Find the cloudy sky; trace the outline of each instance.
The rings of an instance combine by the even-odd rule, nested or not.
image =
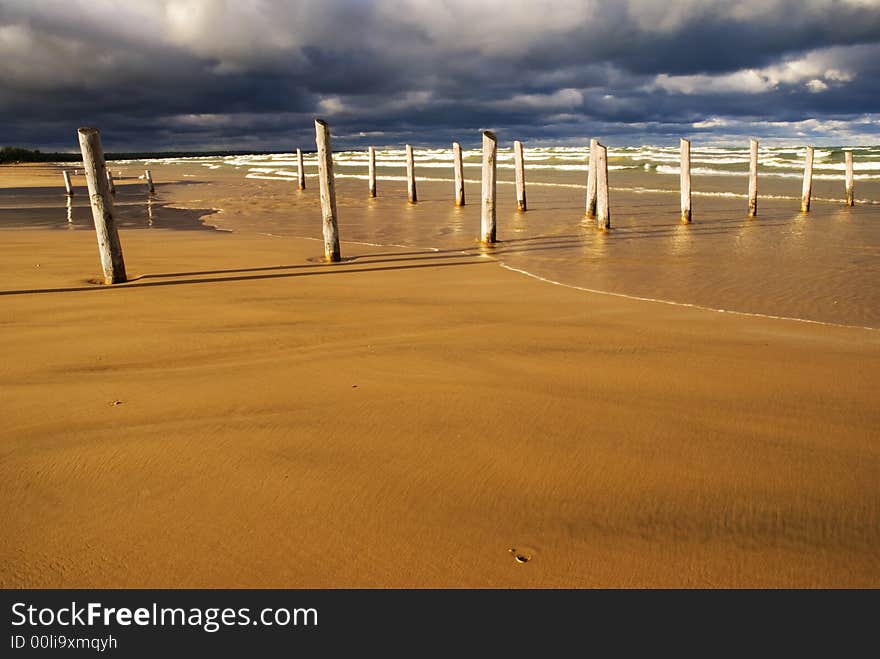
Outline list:
[[[313,118],[320,115],[332,124],[335,148],[374,145],[477,143],[480,128],[494,128],[502,139],[521,139],[533,144],[580,144],[597,135],[610,144],[673,143],[682,135],[703,142],[731,142],[755,134],[772,143],[880,144],[880,0],[300,0],[0,0],[0,142],[45,149],[76,150],[75,127],[94,124],[102,129],[106,150],[229,149],[289,150],[314,144]]]

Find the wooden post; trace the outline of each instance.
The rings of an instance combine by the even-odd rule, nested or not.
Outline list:
[[[327,123],[320,119],[315,119],[316,139],[318,155],[318,162],[320,195],[322,210],[325,259],[329,262],[337,262],[341,260],[338,232],[335,187],[330,129]]]
[[[412,146],[408,144],[406,146],[406,161],[407,175],[408,197],[409,203],[417,203],[417,197],[414,167],[414,158]]]
[[[750,168],[748,194],[748,216],[753,217],[757,216],[757,194],[758,158],[758,141],[753,138],[750,142]]]
[[[482,145],[482,199],[481,222],[481,243],[492,244],[496,242],[496,196],[497,182],[496,178],[497,142],[495,134],[490,131],[484,131]]]
[[[595,183],[596,181],[596,205],[597,225],[598,229],[607,230],[611,228],[610,207],[608,177],[607,148],[597,142],[595,146],[596,164]]]
[[[66,196],[70,197],[74,196],[74,193],[69,173],[66,169],[62,172],[66,190]]]
[[[371,145],[368,149],[368,159],[369,181],[369,194],[371,198],[375,198],[377,195],[376,170],[376,161],[375,148]]]
[[[681,159],[680,170],[681,204],[681,219],[682,223],[690,223],[692,219],[691,200],[690,152],[690,141],[682,138],[680,142],[680,155]]]
[[[111,194],[115,196],[116,192],[115,184],[113,178],[112,174],[109,168],[107,168],[107,176],[108,186]]]
[[[79,128],[78,135],[89,192],[94,224],[96,231],[105,284],[121,283],[127,280],[122,250],[114,217],[112,197],[109,190],[105,161],[99,131],[95,128]]]
[[[596,164],[598,140],[594,138],[590,140],[590,146],[588,170],[586,206],[586,216],[590,218],[596,217],[597,203]]]
[[[848,150],[844,152],[845,158],[845,163],[846,169],[845,180],[846,206],[854,206],[854,179],[853,156],[853,152]]]
[[[151,173],[149,169],[145,171],[145,175],[148,185],[148,190],[151,195],[155,192],[154,184]]]
[[[298,175],[298,189],[303,191],[306,187],[306,182],[303,158],[302,152],[300,148],[297,148],[296,153],[297,153]]]
[[[525,177],[524,164],[523,147],[521,141],[514,141],[515,174],[516,184],[517,210],[522,211],[527,211],[525,185]]]
[[[814,155],[814,147],[808,146],[806,151],[804,177],[802,191],[801,212],[809,212],[810,208],[812,180],[812,174]]]
[[[465,206],[465,200],[464,180],[461,145],[457,142],[453,142],[454,171],[455,187],[455,206]]]

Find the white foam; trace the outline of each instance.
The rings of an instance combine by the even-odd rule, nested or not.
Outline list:
[[[633,300],[664,304],[673,306],[684,307],[713,312],[775,320],[791,321],[825,326],[873,331],[880,331],[880,328],[842,324],[799,318],[723,309],[710,307],[698,304],[677,302],[668,300],[600,290],[564,283],[546,278],[536,274],[509,265],[499,260],[499,265],[503,268],[546,283],[585,292],[616,297]]]

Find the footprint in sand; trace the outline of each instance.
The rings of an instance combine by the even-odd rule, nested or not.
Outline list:
[[[535,552],[531,548],[523,547],[518,548],[512,547],[508,549],[508,550],[517,563],[524,564],[532,560]]]

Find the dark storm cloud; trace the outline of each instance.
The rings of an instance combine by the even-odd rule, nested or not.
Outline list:
[[[880,128],[876,91],[880,67],[880,0],[679,0],[536,2],[437,0],[326,0],[306,3],[218,0],[158,0],[147,2],[0,0],[0,142],[67,150],[75,147],[74,128],[83,124],[99,125],[110,149],[230,148],[287,149],[313,142],[312,118],[317,114],[331,120],[338,146],[462,141],[481,128],[494,127],[502,136],[554,143],[578,142],[596,133],[629,142],[655,141],[684,133],[722,140],[752,133],[793,140],[804,136],[836,142],[875,141]]]

